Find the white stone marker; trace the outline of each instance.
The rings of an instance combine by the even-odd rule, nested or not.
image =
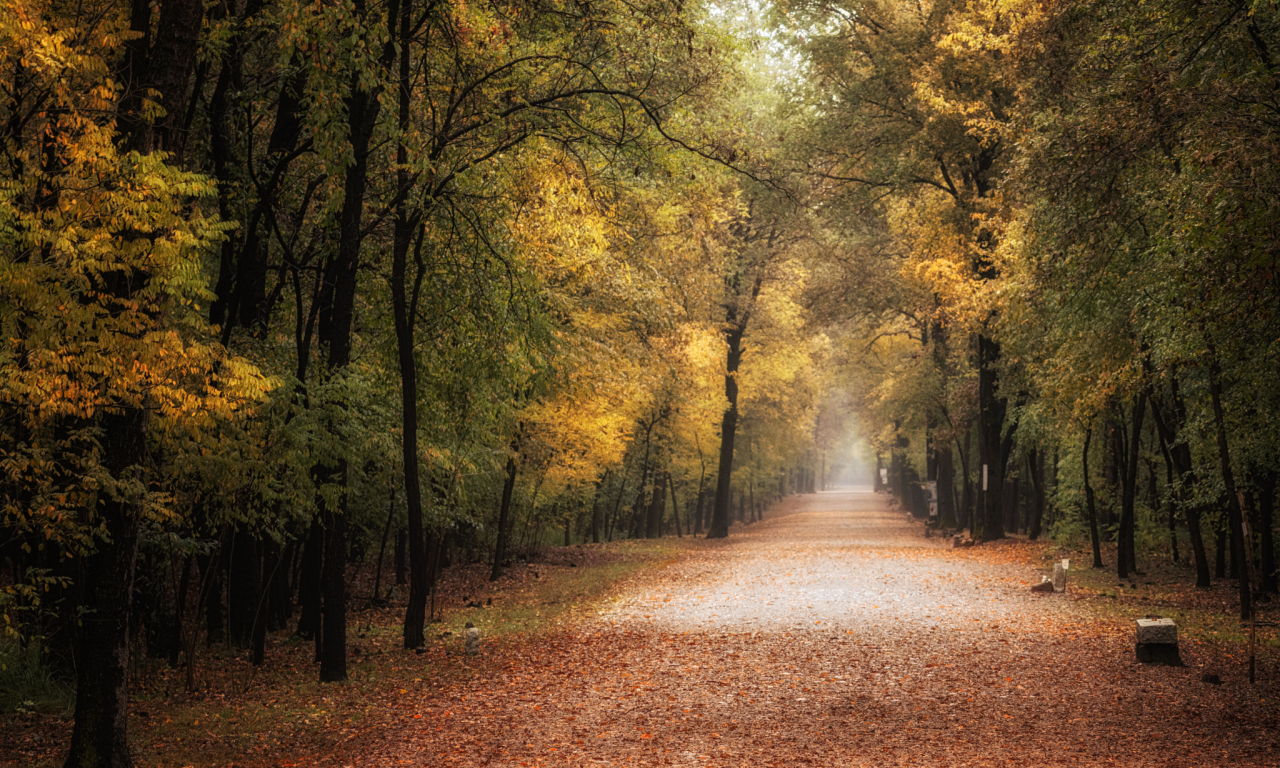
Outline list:
[[[471,656],[478,655],[480,648],[480,632],[469,620],[466,625],[465,634],[465,651],[466,655]]]
[[[1174,666],[1182,666],[1177,639],[1177,627],[1173,619],[1162,618],[1158,619],[1138,619],[1136,623],[1136,655],[1139,662],[1147,664],[1160,664]]]
[[[1137,619],[1137,642],[1141,644],[1177,644],[1177,627],[1175,622],[1167,617],[1159,619]]]
[[[1060,562],[1054,565],[1052,580],[1055,592],[1065,592],[1066,588],[1066,570]]]

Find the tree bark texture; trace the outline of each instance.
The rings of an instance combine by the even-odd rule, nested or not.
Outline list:
[[[979,476],[982,504],[981,528],[978,537],[981,541],[991,541],[1005,537],[1002,505],[1004,488],[1005,451],[1002,439],[1007,401],[997,393],[997,374],[995,366],[1000,357],[1000,345],[992,339],[981,334],[978,338],[979,358],[979,472],[986,475],[985,488],[982,488],[983,478]]]
[[[1095,496],[1090,475],[1089,464],[1089,454],[1092,436],[1092,428],[1086,430],[1082,454],[1082,473],[1093,558],[1092,568],[1099,569],[1104,567],[1100,547],[1100,534],[1098,528],[1098,519]]]
[[[726,334],[727,349],[725,381],[725,395],[728,405],[722,417],[719,461],[716,490],[708,538],[727,538],[731,519],[731,487],[733,466],[734,446],[738,417],[738,391],[737,374],[742,356],[742,340],[746,327],[735,323]]]
[[[140,535],[138,499],[110,497],[101,500],[98,509],[108,540],[101,542],[84,567],[83,604],[88,610],[82,621],[77,657],[77,684],[74,723],[66,768],[126,768],[132,765],[127,734],[130,652],[130,633],[135,571]],[[114,478],[123,480],[145,462],[149,415],[144,409],[124,408],[111,411],[100,418],[103,431],[103,463]]]

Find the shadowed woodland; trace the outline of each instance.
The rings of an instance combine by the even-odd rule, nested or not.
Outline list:
[[[386,694],[413,681],[444,702],[463,675],[450,623],[472,610],[506,659],[559,652],[546,636],[678,564],[717,563],[738,535],[816,536],[763,518],[800,511],[840,483],[873,485],[918,519],[908,551],[926,531],[973,540],[974,579],[993,563],[1026,568],[1070,552],[1090,621],[1117,622],[1173,611],[1216,632],[1201,666],[1247,655],[1274,679],[1275,513],[1280,446],[1277,252],[1280,247],[1280,16],[1270,3],[1125,0],[875,2],[619,0],[215,0],[10,0],[0,14],[0,724],[14,765],[276,764],[356,753],[312,729],[265,752],[166,753],[151,719],[176,706],[185,714],[170,730],[209,733],[210,707],[288,700],[259,733],[292,721],[326,723],[314,702]],[[1230,721],[1275,730],[1274,706],[1206,718],[1208,731]],[[813,739],[792,734],[773,741],[801,753]],[[1271,759],[1255,743],[1225,761]],[[872,726],[890,716],[846,703]],[[1110,614],[1113,599],[1143,615]],[[356,676],[371,652],[389,656]],[[872,759],[837,749],[828,759]]]

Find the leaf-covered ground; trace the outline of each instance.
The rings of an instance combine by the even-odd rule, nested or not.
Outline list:
[[[559,612],[536,633],[503,632],[475,658],[462,656],[456,634],[439,640],[422,656],[397,649],[392,633],[380,634],[372,617],[354,640],[352,681],[344,686],[299,685],[261,675],[250,685],[224,687],[222,707],[156,704],[140,728],[140,765],[529,766],[578,765],[779,766],[1265,766],[1280,765],[1280,676],[1274,644],[1263,646],[1256,684],[1250,685],[1237,646],[1186,626],[1181,668],[1143,666],[1134,659],[1133,620],[1152,612],[1141,600],[1120,601],[1094,587],[1049,596],[1030,593],[1049,546],[1012,540],[970,549],[947,549],[873,494],[845,492],[792,497],[785,514],[736,532],[729,541],[685,544],[669,566],[637,575],[591,612]],[[541,580],[539,598],[506,620],[531,621],[574,593],[547,591],[547,581],[572,583],[574,563],[517,568],[495,600],[521,604],[520,591]],[[280,668],[305,663],[306,648],[283,649],[271,662]],[[457,588],[478,593],[484,584],[464,579]],[[1200,681],[1206,671],[1222,676],[1220,686]],[[467,614],[453,612],[447,625],[461,624]],[[584,578],[602,572],[583,566]]]
[[[1184,668],[1152,667],[1135,663],[1131,621],[1092,617],[1066,595],[1037,596],[1027,588],[1036,577],[1015,543],[969,550],[947,550],[870,494],[829,493],[803,497],[795,513],[755,526],[722,546],[702,549],[632,591],[593,621],[525,646],[506,646],[487,652],[473,675],[431,695],[401,701],[399,723],[366,734],[343,760],[353,765],[877,765],[1197,766],[1210,765],[1280,765],[1275,653],[1263,657],[1260,684],[1250,686],[1238,665],[1225,667],[1212,649],[1192,643],[1183,648]],[[1205,665],[1221,671],[1224,685],[1201,683]]]

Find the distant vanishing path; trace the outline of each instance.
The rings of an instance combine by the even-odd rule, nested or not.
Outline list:
[[[1280,766],[1280,723],[1276,684],[1201,684],[1194,657],[1183,670],[1135,664],[1128,628],[1089,618],[1062,595],[1038,597],[1027,590],[1035,572],[1001,555],[1010,548],[945,549],[872,493],[831,492],[792,498],[788,514],[734,533],[729,542],[706,545],[626,594],[593,625],[531,643],[525,652],[425,701],[403,734],[380,734],[378,747],[355,756],[355,765],[412,765],[937,766]]]

